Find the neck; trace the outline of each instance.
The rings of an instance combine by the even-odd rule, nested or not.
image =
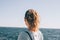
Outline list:
[[[37,32],[38,30],[38,28],[29,28],[29,30],[33,32]]]

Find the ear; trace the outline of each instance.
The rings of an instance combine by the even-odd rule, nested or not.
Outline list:
[[[26,26],[30,27],[29,26],[29,25],[27,21],[27,19],[24,19]]]
[[[26,25],[27,23],[27,21],[24,17],[24,21]]]
[[[25,23],[26,21],[26,19],[24,18]]]

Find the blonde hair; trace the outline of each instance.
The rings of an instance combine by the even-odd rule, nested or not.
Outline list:
[[[40,22],[38,12],[35,11],[37,10],[30,9],[28,10],[27,10],[25,14],[25,18],[29,24],[31,26],[29,27],[35,28],[33,27],[37,27]]]

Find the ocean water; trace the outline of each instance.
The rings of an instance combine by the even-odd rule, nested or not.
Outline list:
[[[18,36],[20,32],[26,30],[26,28],[17,28],[5,27],[0,27],[0,40],[17,40]],[[51,29],[41,28],[40,30],[43,34],[44,40],[60,40],[60,29]]]

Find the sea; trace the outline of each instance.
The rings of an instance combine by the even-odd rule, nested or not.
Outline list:
[[[23,28],[11,27],[0,27],[0,40],[17,40],[18,38],[19,33],[22,31],[27,30],[27,28]],[[42,32],[44,40],[60,40],[60,29],[53,29],[49,28],[51,29],[45,28],[40,28],[41,33]]]

